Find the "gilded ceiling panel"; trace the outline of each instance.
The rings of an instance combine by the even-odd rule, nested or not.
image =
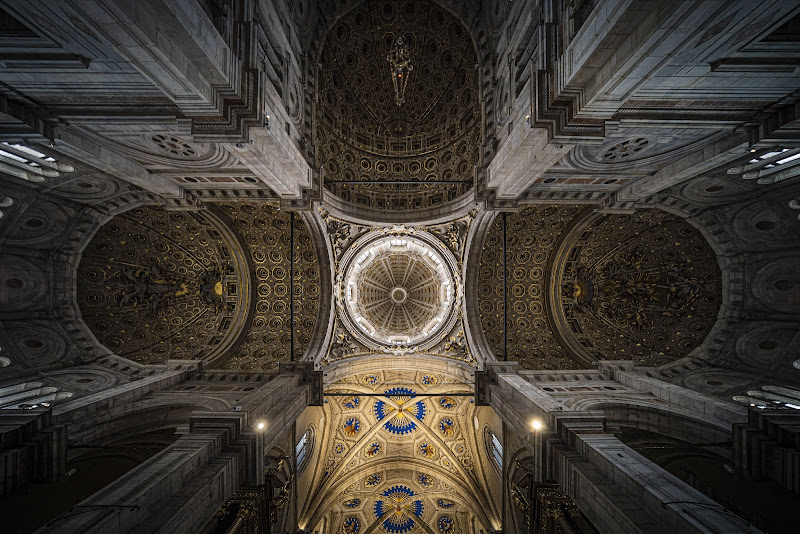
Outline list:
[[[721,298],[721,276],[715,255],[699,231],[681,219],[658,210],[641,211],[631,215],[598,215],[585,206],[531,206],[507,217],[507,324],[508,358],[519,362],[522,369],[556,369],[581,368],[598,359],[631,359],[641,365],[659,365],[686,356],[702,342],[716,319]],[[498,359],[503,359],[503,287],[502,218],[498,217],[487,235],[481,258],[478,293],[481,321],[486,339]]]
[[[235,203],[204,211],[168,211],[158,207],[141,207],[118,216],[103,227],[85,249],[78,271],[78,301],[84,320],[100,342],[117,354],[143,363],[155,363],[170,359],[204,359],[229,369],[262,370],[276,366],[278,360],[290,360],[291,328],[289,303],[290,295],[290,215],[263,203]],[[301,358],[313,335],[319,309],[319,265],[309,233],[300,217],[294,217],[295,264],[294,269],[295,359]]]
[[[548,295],[547,274],[556,244],[575,218],[586,207],[571,205],[528,206],[521,211],[507,216],[508,358],[519,362],[522,369],[574,369],[581,366],[565,351],[555,334],[552,322],[546,312]],[[503,288],[502,219],[499,215],[487,235],[481,256],[478,287],[478,301],[482,326],[490,347],[498,359],[503,359]]]
[[[686,356],[702,342],[716,319],[721,299],[721,276],[715,255],[699,231],[683,220],[660,210],[649,210],[630,215],[611,215],[598,219],[576,242],[569,253],[561,284],[561,306],[571,332],[585,350],[596,358],[631,359],[638,364],[660,365]]]
[[[327,188],[344,200],[383,209],[423,208],[440,204],[459,197],[471,188],[475,165],[478,161],[480,141],[479,102],[475,51],[469,33],[456,18],[432,2],[367,1],[341,18],[330,30],[321,54],[320,89],[315,122],[319,161],[324,167]],[[397,105],[391,70],[387,58],[396,44],[401,37],[413,70],[406,72],[408,83],[403,104]],[[407,180],[428,182],[465,180],[470,183],[439,185],[358,184],[333,182],[382,181]]]
[[[318,260],[309,232],[301,218],[278,210],[264,203],[236,203],[232,204],[222,204],[221,208],[232,221],[235,228],[246,244],[248,258],[255,275],[255,308],[249,319],[249,328],[240,346],[235,349],[229,361],[225,364],[226,368],[248,370],[264,370],[276,366],[277,362],[290,359],[291,327],[289,302],[290,296],[290,260],[291,242],[290,221],[294,220],[294,310],[295,337],[294,360],[301,359],[313,335],[319,310],[320,292],[320,277]]]
[[[233,244],[224,240],[215,226],[204,214],[187,212],[170,212],[157,207],[139,207],[116,217],[100,229],[84,251],[78,270],[77,299],[84,320],[100,342],[118,355],[143,363],[156,363],[171,359],[202,359],[214,355],[233,330],[234,323],[241,319],[242,285],[247,283],[246,267],[232,261]]]

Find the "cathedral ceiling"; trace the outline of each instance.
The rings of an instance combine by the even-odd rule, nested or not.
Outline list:
[[[508,359],[518,361],[524,369],[566,369],[588,367],[592,361],[611,358],[630,359],[641,365],[659,365],[686,356],[703,341],[717,317],[721,299],[721,276],[715,255],[699,231],[681,219],[658,210],[644,210],[632,215],[597,215],[591,207],[571,205],[537,205],[507,216]],[[497,358],[503,359],[503,294],[502,217],[497,217],[486,238],[480,259],[478,282],[478,303],[484,336]]]
[[[361,205],[393,210],[436,206],[461,196],[471,188],[481,144],[477,61],[470,33],[455,17],[434,3],[417,0],[403,1],[367,1],[338,20],[329,31],[320,56],[320,85],[316,116],[316,134],[319,162],[324,168],[327,189],[343,199]],[[413,69],[409,72],[404,104],[397,105],[387,56],[399,38],[403,38]],[[466,181],[462,183],[443,185],[371,184],[333,183],[337,181]]]
[[[220,204],[218,209],[197,212],[167,211],[158,207],[141,207],[117,216],[100,229],[84,251],[78,271],[77,297],[83,319],[100,342],[116,354],[144,363],[162,362],[166,359],[202,359],[227,368],[247,370],[271,369],[279,360],[290,360],[291,330],[289,316],[290,281],[291,215],[264,204]],[[315,330],[319,308],[320,276],[316,253],[305,225],[299,217],[295,217],[295,359],[301,358]]]
[[[312,488],[300,512],[301,522],[311,529],[327,521],[326,532],[360,533],[373,531],[394,534],[410,532],[434,532],[445,534],[478,530],[477,524],[486,530],[499,523],[499,512],[489,495],[490,477],[497,476],[482,453],[483,443],[476,442],[474,426],[476,409],[468,396],[456,396],[472,390],[462,377],[444,372],[445,367],[428,361],[425,371],[386,361],[382,367],[362,362],[351,366],[353,370],[326,386],[326,392],[345,394],[327,397],[319,463],[315,469]]]

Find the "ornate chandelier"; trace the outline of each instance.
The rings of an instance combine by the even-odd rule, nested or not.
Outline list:
[[[409,54],[402,37],[398,37],[394,48],[387,56],[387,60],[390,65],[395,94],[395,101],[398,106],[402,105],[405,100],[404,96],[410,73],[414,68],[410,63],[410,59]]]

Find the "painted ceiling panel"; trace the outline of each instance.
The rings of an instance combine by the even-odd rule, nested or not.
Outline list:
[[[468,532],[473,524],[489,525],[497,514],[489,497],[487,475],[496,476],[493,471],[483,469],[482,441],[475,440],[472,421],[475,409],[470,396],[458,396],[470,391],[472,387],[456,377],[437,371],[424,371],[397,367],[391,370],[373,370],[354,374],[326,386],[326,391],[339,396],[328,396],[325,406],[327,436],[311,492],[302,512],[309,526],[318,524],[324,518],[343,532],[364,532],[373,527],[379,532],[402,534],[409,532]]]

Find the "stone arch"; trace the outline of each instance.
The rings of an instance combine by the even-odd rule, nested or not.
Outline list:
[[[677,377],[680,385],[694,391],[716,396],[725,396],[728,391],[742,389],[753,383],[755,378],[752,373],[722,368],[701,368],[699,369],[682,373]]]
[[[735,343],[735,352],[739,359],[746,364],[765,372],[778,371],[787,360],[794,358],[798,343],[800,343],[800,324],[793,322],[784,323],[754,322],[742,331]]]
[[[319,284],[321,288],[332,287],[335,274],[333,254],[327,235],[325,225],[317,211],[311,212],[300,212],[300,216],[308,229],[316,254],[319,267]],[[333,332],[335,317],[333,294],[329,291],[322,290],[319,295],[320,303],[315,329],[302,360],[314,360],[318,365],[325,356]]]
[[[606,418],[607,426],[626,426],[666,435],[672,438],[693,443],[723,443],[731,440],[730,421],[719,420],[710,415],[699,414],[689,409],[683,409],[671,404],[635,399],[613,398],[583,399],[571,407],[580,410],[601,410]],[[744,410],[740,411],[744,417]]]
[[[468,252],[465,258],[463,268],[464,290],[464,327],[467,341],[478,363],[478,368],[483,368],[486,361],[497,361],[497,357],[491,349],[486,338],[481,321],[477,295],[479,276],[479,272],[482,250],[488,234],[499,212],[481,210],[471,226],[465,247]]]
[[[188,421],[194,411],[224,411],[231,408],[231,403],[225,399],[196,395],[188,395],[184,397],[157,397],[144,399],[133,403],[120,405],[105,411],[94,413],[85,408],[67,412],[57,417],[58,423],[68,423],[70,428],[69,437],[70,443],[78,445],[90,444],[99,445],[139,433],[182,425]]]
[[[74,391],[93,392],[99,392],[109,389],[119,383],[119,377],[111,371],[105,369],[85,368],[72,368],[70,369],[57,370],[48,372],[46,380],[51,383],[60,385],[64,387],[70,388]]]

